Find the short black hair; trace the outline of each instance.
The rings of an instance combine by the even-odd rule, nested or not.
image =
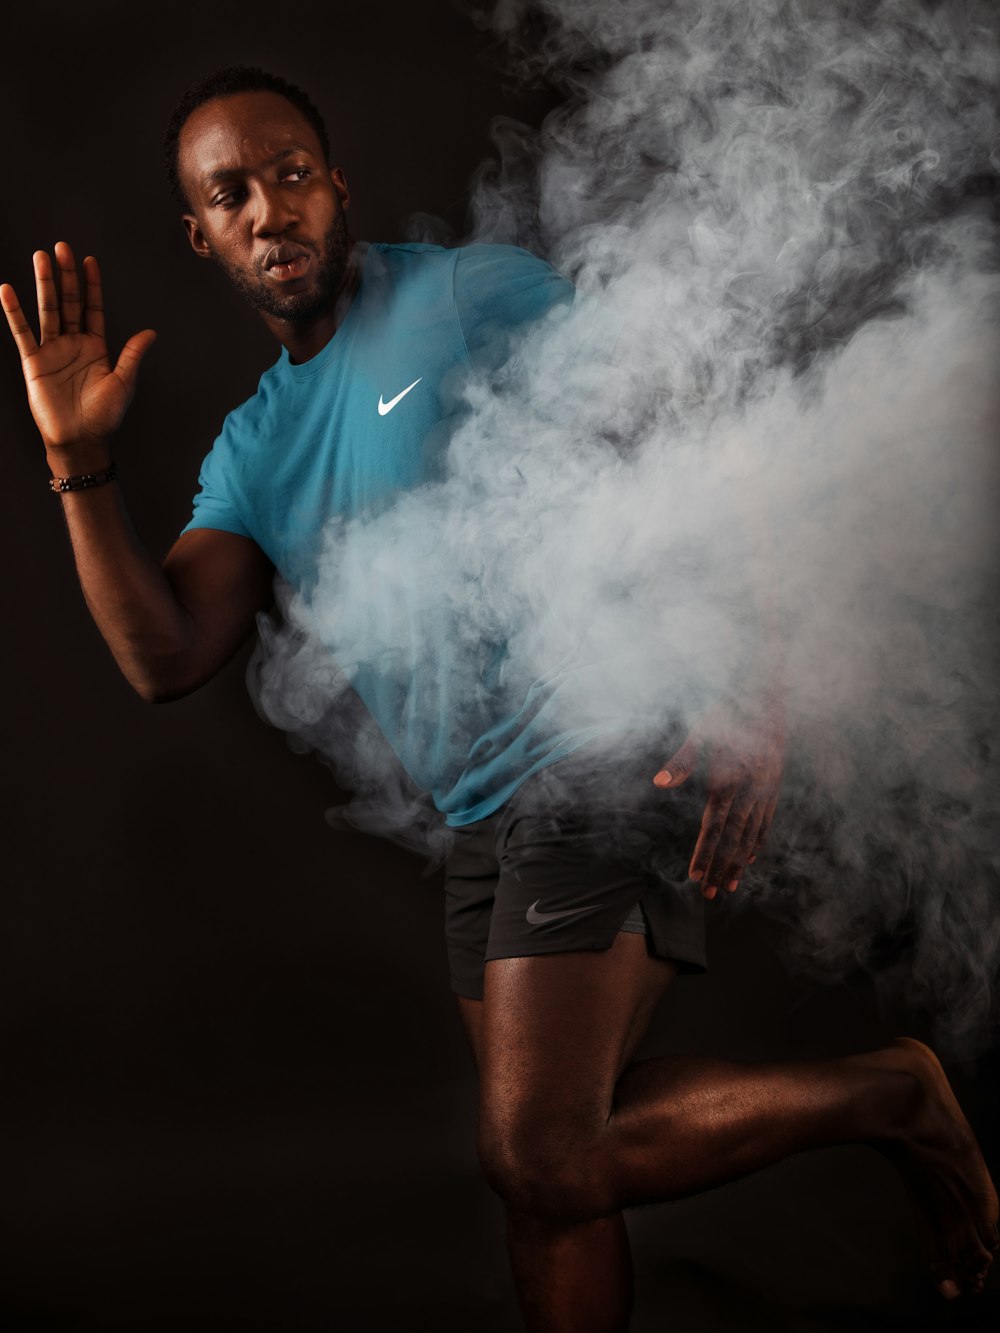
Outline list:
[[[250,91],[270,91],[282,96],[304,115],[316,132],[326,161],[329,166],[330,151],[328,135],[323,119],[313,102],[302,89],[280,77],[257,67],[238,65],[229,65],[216,70],[189,87],[178,102],[170,116],[163,142],[167,180],[174,198],[185,208],[191,208],[180,180],[178,165],[180,132],[190,115],[201,105],[213,99]]]

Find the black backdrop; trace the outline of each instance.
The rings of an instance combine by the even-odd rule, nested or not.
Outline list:
[[[156,710],[142,705],[120,679],[81,602],[11,342],[1,360],[7,720],[0,989],[0,1330],[510,1330],[519,1326],[505,1265],[500,1208],[477,1175],[473,1131],[476,1086],[446,982],[439,880],[394,846],[329,830],[322,812],[339,797],[328,774],[256,720],[243,683],[246,653],[197,696]],[[199,463],[226,411],[247,396],[278,350],[213,271],[193,260],[162,181],[158,142],[170,108],[186,83],[221,62],[260,63],[306,86],[320,105],[353,191],[352,228],[363,238],[399,240],[414,209],[444,216],[461,235],[469,176],[488,149],[488,121],[498,110],[537,120],[548,98],[507,88],[485,38],[450,3],[269,6],[254,0],[195,8],[93,0],[86,6],[21,6],[4,24],[1,274],[31,306],[30,252],[64,238],[102,259],[113,349],[142,326],[159,330],[116,453],[136,527],[153,550],[164,551],[186,519]],[[861,1148],[815,1153],[698,1200],[638,1212],[632,1219],[640,1287],[635,1329],[821,1330],[935,1327],[952,1317],[924,1281],[902,1192],[883,1161]],[[713,974],[678,984],[656,1021],[649,1049],[703,1050],[740,1057],[835,1052],[920,1023],[918,1015],[879,1015],[863,980],[824,990],[788,974],[776,929],[720,904],[713,914]],[[962,1093],[987,1140],[1000,1117],[990,1058],[956,1071]],[[997,1290],[975,1303],[968,1326],[994,1326]]]

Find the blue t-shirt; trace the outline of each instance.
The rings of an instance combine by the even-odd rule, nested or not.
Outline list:
[[[465,408],[462,389],[470,373],[502,366],[513,335],[574,299],[572,284],[543,262],[515,246],[477,245],[450,250],[435,246],[372,244],[366,252],[360,285],[342,324],[326,346],[309,361],[293,365],[286,349],[261,378],[256,394],[228,415],[201,471],[193,516],[184,531],[203,526],[252,537],[287,581],[308,599],[314,594],[324,531],[333,522],[343,534],[386,511],[401,494],[441,480],[447,443]],[[387,595],[368,558],[352,561],[348,550],[351,614],[336,617],[324,638],[410,775],[455,827],[495,812],[528,774],[577,748],[600,731],[593,726],[570,730],[552,724],[546,706],[559,684],[559,670],[510,696],[502,688],[504,644],[484,642],[472,645],[447,604],[428,615],[426,588],[407,613],[405,578]],[[371,647],[387,640],[377,632],[379,617],[392,619],[391,652]]]

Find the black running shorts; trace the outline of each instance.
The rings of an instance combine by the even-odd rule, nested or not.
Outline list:
[[[650,954],[675,962],[683,973],[705,970],[705,899],[685,874],[701,822],[697,798],[654,788],[651,777],[678,745],[673,736],[650,752],[614,757],[603,747],[588,746],[530,776],[495,815],[455,830],[455,843],[445,863],[446,931],[452,988],[458,995],[481,999],[486,960],[572,951],[608,949],[621,929],[645,933]]]

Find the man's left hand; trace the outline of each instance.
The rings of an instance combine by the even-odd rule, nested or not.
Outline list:
[[[772,823],[783,773],[785,746],[785,725],[783,708],[771,700],[754,717],[740,716],[730,706],[716,706],[698,720],[681,745],[652,779],[656,786],[669,791],[680,787],[696,771],[704,753],[706,759],[708,796],[699,834],[688,871],[706,899],[714,899],[720,887],[735,892],[745,867],[755,860]]]

